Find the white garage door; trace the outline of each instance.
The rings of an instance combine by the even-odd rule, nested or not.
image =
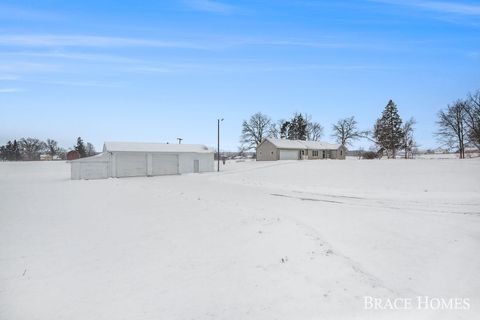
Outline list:
[[[159,175],[178,174],[178,156],[173,154],[152,154],[152,175]]]
[[[108,162],[92,162],[94,161],[90,162],[79,163],[80,171],[80,178],[83,179],[103,179],[108,178]]]
[[[135,154],[116,154],[116,163],[117,177],[126,177],[139,176],[143,176],[147,175],[147,164],[146,155],[143,153]]]
[[[279,156],[280,160],[298,160],[299,158],[299,151],[297,150],[280,150],[280,154]]]

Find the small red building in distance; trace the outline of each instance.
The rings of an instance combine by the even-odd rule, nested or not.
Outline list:
[[[72,150],[70,151],[66,154],[66,160],[75,160],[80,158],[80,155],[78,151]]]

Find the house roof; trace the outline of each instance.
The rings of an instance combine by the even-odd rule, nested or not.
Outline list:
[[[190,153],[188,152],[197,153],[212,153],[215,152],[204,145],[198,144],[176,144],[154,143],[128,142],[115,142],[111,141],[106,143],[105,141],[103,151],[106,152],[181,152]]]
[[[276,139],[273,138],[267,138],[266,140],[270,142],[275,146],[278,148],[283,149],[306,149],[306,146],[299,140]]]
[[[307,147],[307,149],[311,149],[330,150],[336,150],[341,147],[341,144],[331,144],[326,142],[318,141],[303,141],[303,145],[304,143]]]
[[[293,140],[281,139],[267,138],[266,140],[273,144],[275,146],[280,149],[294,149],[327,150],[336,150],[342,146],[339,144],[332,144],[324,142],[318,141],[313,141]]]

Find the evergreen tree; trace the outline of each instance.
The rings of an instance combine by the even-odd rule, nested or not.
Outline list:
[[[77,143],[75,147],[74,148],[80,155],[81,159],[82,158],[87,156],[86,148],[84,143],[81,137],[78,137],[77,139]]]
[[[299,113],[295,113],[292,119],[288,121],[283,122],[280,128],[280,137],[285,138],[291,140],[307,140],[307,129],[308,123],[306,119]]]
[[[302,115],[301,113],[296,113],[298,114],[295,114],[293,119],[292,122],[294,124],[293,128],[294,134],[294,140],[306,140],[307,138],[307,126],[308,124],[306,120]]]
[[[6,146],[0,146],[0,160],[4,161],[5,159],[6,161]]]
[[[281,124],[280,131],[280,138],[285,139],[287,139],[289,135],[289,130],[291,123],[289,121],[285,121]]]
[[[374,137],[381,149],[386,150],[388,157],[395,158],[396,152],[398,149],[402,147],[403,134],[402,125],[402,121],[398,113],[397,106],[391,99],[386,106],[382,114],[381,118],[378,119],[374,128]]]
[[[16,140],[13,141],[15,142],[8,141],[7,144],[3,147],[2,155],[2,159],[4,160],[13,161],[17,161],[21,159],[21,155],[19,146]]]
[[[21,153],[19,145],[15,139],[12,146],[12,156],[13,160],[17,161],[21,159]]]
[[[5,148],[5,154],[6,160],[10,161],[14,160],[14,158],[13,145],[11,141],[8,141]]]

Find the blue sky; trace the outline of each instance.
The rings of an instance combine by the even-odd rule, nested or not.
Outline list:
[[[0,144],[10,139],[30,136],[56,139],[65,147],[71,147],[78,135],[93,143],[99,150],[105,140],[175,142],[178,136],[188,143],[216,144],[216,124],[219,117],[225,119],[222,125],[222,149],[237,150],[242,121],[259,110],[276,120],[287,118],[297,111],[309,114],[325,128],[323,140],[331,141],[331,124],[340,118],[355,115],[361,129],[370,129],[390,98],[395,101],[403,118],[416,117],[417,123],[416,139],[423,148],[435,147],[435,117],[438,110],[469,92],[480,88],[480,3],[476,1],[371,0],[343,1],[276,0],[246,1],[181,0],[173,1],[0,1]],[[353,145],[368,147],[370,143],[363,141]]]

